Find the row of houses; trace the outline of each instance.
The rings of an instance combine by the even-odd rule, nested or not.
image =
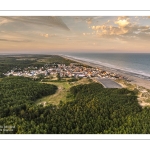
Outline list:
[[[58,75],[62,78],[67,77],[83,78],[84,77],[93,77],[110,78],[114,78],[112,79],[119,78],[123,78],[123,77],[114,73],[109,72],[101,69],[97,67],[92,67],[84,66],[78,63],[70,63],[70,65],[60,64],[55,64],[54,66],[46,65],[45,66],[47,67],[42,67],[38,68],[36,67],[32,69],[30,67],[26,68],[21,71],[17,71],[13,70],[9,71],[4,75],[9,76],[11,75],[16,76],[22,76],[31,77],[35,77],[40,74],[43,74],[45,76],[50,76],[48,75],[54,76]]]

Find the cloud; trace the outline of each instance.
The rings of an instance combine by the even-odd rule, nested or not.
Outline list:
[[[92,18],[87,18],[86,21],[86,23],[90,25],[92,22]]]
[[[75,20],[75,22],[85,22],[89,25],[96,21],[99,21],[97,20],[103,17],[101,16],[78,16],[80,17],[76,16],[74,17],[73,15],[73,17]]]
[[[43,37],[48,38],[49,36],[49,34],[39,34]]]
[[[129,25],[131,23],[127,20],[123,19],[124,20],[119,20],[114,23],[117,24],[121,27],[125,27]]]
[[[86,20],[86,23],[89,25],[96,21],[99,22],[97,21],[103,17],[101,16],[91,16],[83,20]],[[109,23],[109,20],[106,22]]]
[[[75,23],[79,23],[84,22],[88,24],[89,26],[92,22],[92,18],[87,16],[75,16],[71,17],[75,20]]]
[[[49,35],[47,34],[45,34],[46,39]]]
[[[123,19],[127,20],[130,18],[127,16],[120,16],[119,15],[118,20],[125,20]]]
[[[33,40],[28,36],[25,36],[21,34],[20,34],[17,32],[10,32],[4,31],[6,32],[1,32],[0,42],[3,42],[1,41],[8,43],[9,46],[9,43],[7,42],[19,42],[17,43],[26,42],[24,43],[35,41]]]
[[[129,17],[125,16],[119,16],[117,20],[118,21],[113,22],[116,24],[121,28],[123,28],[131,26],[130,19]]]
[[[81,33],[85,36],[86,35],[91,35],[91,33]]]
[[[18,43],[23,42],[32,42],[29,40],[18,40],[6,39],[1,39],[0,37],[0,41],[5,42],[20,42]]]
[[[143,39],[148,39],[148,36],[150,39],[150,26],[141,26],[135,23],[130,22],[130,18],[129,18],[125,16],[126,17],[118,17],[118,18],[115,22],[114,20],[114,25],[110,25],[104,24],[103,25],[91,26],[91,29],[94,30],[96,35],[100,37],[107,38],[120,38],[122,40],[128,40],[141,38],[142,39],[145,34],[145,37],[147,37]]]
[[[61,18],[56,16],[57,17],[51,16],[23,16],[19,17],[21,16],[18,16],[14,17],[2,17],[2,18],[12,21],[16,21],[20,22],[33,24],[40,25],[44,25],[52,27],[57,27],[62,29],[70,31],[68,30],[70,30],[67,26],[62,20]]]
[[[124,34],[128,32],[128,29],[124,28],[120,28],[106,25],[101,25],[103,26],[92,26],[92,29],[96,31],[96,34],[101,36],[106,35],[119,35]]]
[[[5,18],[0,18],[0,25],[5,24],[11,22],[12,22],[12,21]]]

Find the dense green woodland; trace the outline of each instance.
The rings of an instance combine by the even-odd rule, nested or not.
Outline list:
[[[7,125],[15,126],[14,130],[9,132],[2,132],[0,133],[29,134],[131,134],[136,133],[134,134],[150,133],[150,109],[146,108],[142,109],[138,104],[136,95],[133,91],[129,91],[126,89],[109,89],[103,88],[101,84],[95,83],[88,84],[75,86],[70,89],[70,96],[72,97],[72,101],[64,103],[62,102],[57,106],[51,105],[44,107],[41,105],[39,106],[35,105],[36,100],[41,97],[46,95],[50,95],[56,92],[57,87],[53,85],[38,83],[38,81],[32,81],[32,79],[20,77],[9,77],[1,79],[3,80],[0,83],[0,126]]]

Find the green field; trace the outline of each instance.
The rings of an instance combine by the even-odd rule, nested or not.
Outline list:
[[[84,78],[75,82],[71,82],[70,84],[67,80],[68,80],[66,77],[65,81],[66,80],[65,82],[55,81],[57,82],[44,82],[44,83],[56,85],[58,88],[57,92],[56,93],[52,95],[46,96],[37,100],[36,104],[39,104],[37,105],[42,104],[44,106],[51,104],[56,105],[57,105],[61,102],[60,101],[66,102],[72,100],[72,98],[70,94],[69,96],[70,91],[69,93],[69,89],[73,86],[81,84],[87,84],[93,81],[89,80],[91,79]]]

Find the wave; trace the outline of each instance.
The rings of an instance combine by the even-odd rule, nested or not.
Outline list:
[[[99,61],[89,59],[81,57],[77,57],[68,55],[64,55],[62,56],[66,56],[66,57],[81,61],[89,62],[97,65],[107,67],[112,70],[119,70],[124,71],[130,73],[131,73],[135,76],[141,78],[150,80],[150,74],[148,74],[144,72],[141,70],[137,70],[132,68],[124,67],[118,67],[118,66],[107,63],[106,63]]]

